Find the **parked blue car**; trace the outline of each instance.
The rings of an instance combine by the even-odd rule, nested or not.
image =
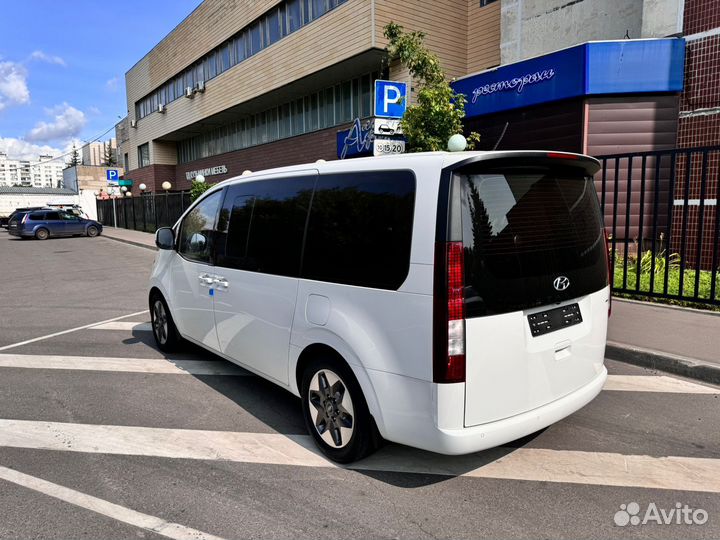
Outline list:
[[[33,238],[44,240],[51,236],[62,236],[85,235],[91,237],[98,236],[102,231],[102,225],[96,221],[79,217],[71,213],[55,210],[33,210],[35,211],[19,212],[14,215],[8,224],[8,230],[9,234],[23,238]]]

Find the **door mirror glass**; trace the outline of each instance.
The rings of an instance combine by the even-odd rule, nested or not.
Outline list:
[[[188,253],[193,254],[201,254],[206,250],[207,246],[207,240],[205,236],[199,232],[195,232],[191,237],[189,241],[188,249]]]
[[[169,250],[173,249],[174,245],[174,233],[172,228],[164,227],[157,230],[156,235],[156,246],[160,249]]]

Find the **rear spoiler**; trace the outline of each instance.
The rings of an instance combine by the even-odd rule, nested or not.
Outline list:
[[[581,169],[586,175],[592,176],[600,170],[601,166],[599,160],[588,155],[566,152],[544,151],[499,151],[478,154],[450,165],[442,171],[450,172],[462,167],[475,164],[487,165],[489,168],[537,166],[558,166]]]

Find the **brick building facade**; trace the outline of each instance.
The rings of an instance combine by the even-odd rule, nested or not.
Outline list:
[[[683,31],[686,43],[685,88],[680,97],[677,144],[678,148],[712,147],[720,145],[720,3],[716,0],[685,0]],[[700,153],[678,156],[674,194],[673,223],[670,242],[671,251],[679,253],[690,267],[697,267],[697,250],[700,246],[700,266],[706,270],[718,265],[717,253],[720,249],[717,228],[717,203],[720,198],[720,149],[704,155]]]

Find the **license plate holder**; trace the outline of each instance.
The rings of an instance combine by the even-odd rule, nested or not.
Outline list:
[[[583,319],[578,304],[575,303],[544,311],[531,314],[527,316],[532,336],[536,337],[571,326],[582,323]]]

